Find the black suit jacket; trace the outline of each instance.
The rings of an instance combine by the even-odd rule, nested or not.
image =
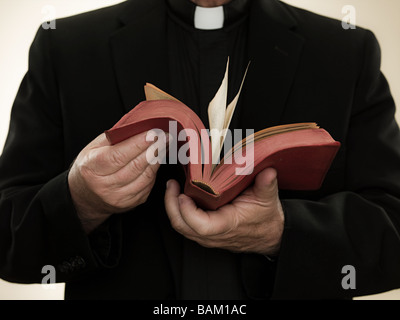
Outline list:
[[[56,266],[57,281],[67,283],[66,298],[180,298],[181,249],[182,239],[171,227],[163,208],[164,185],[158,181],[147,203],[132,212],[113,217],[89,237],[84,234],[70,197],[67,181],[68,169],[80,150],[144,98],[143,83],[150,82],[169,92],[167,59],[168,48],[165,35],[166,5],[162,0],[131,0],[115,6],[59,20],[56,30],[39,30],[30,50],[29,70],[23,80],[13,107],[9,133],[0,162],[0,278],[16,282],[41,282],[43,265]],[[395,107],[386,81],[380,70],[380,49],[374,35],[365,29],[344,30],[339,22],[272,0],[253,0],[250,16],[248,57],[252,62],[233,123],[239,128],[260,129],[277,124],[312,121],[329,131],[342,145],[321,189],[314,192],[280,192],[286,220],[279,258],[273,263],[256,254],[239,254],[242,287],[248,298],[323,298],[345,298],[389,290],[400,286],[400,133],[394,118]],[[345,290],[342,286],[342,267],[350,264],[356,269],[356,290]]]

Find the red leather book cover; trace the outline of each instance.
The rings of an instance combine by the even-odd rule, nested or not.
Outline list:
[[[331,164],[341,144],[336,141],[323,129],[316,127],[305,128],[297,130],[287,130],[297,125],[279,126],[276,134],[263,134],[255,133],[253,142],[245,145],[246,152],[254,153],[250,163],[246,163],[247,169],[238,174],[244,166],[235,162],[227,163],[226,159],[212,171],[210,158],[205,164],[201,162],[202,147],[200,132],[206,128],[195,113],[181,102],[174,100],[153,100],[142,102],[123,117],[111,129],[106,131],[106,135],[111,144],[115,144],[132,136],[153,129],[160,129],[165,132],[169,132],[171,121],[176,122],[176,129],[178,133],[185,129],[191,129],[199,133],[197,142],[191,139],[177,142],[178,148],[189,142],[189,149],[198,147],[196,162],[185,164],[186,180],[184,192],[189,196],[202,208],[213,210],[231,201],[253,182],[254,178],[259,172],[268,167],[274,167],[277,171],[279,189],[302,190],[316,190],[320,187]],[[274,132],[274,128],[266,129],[266,132]],[[234,152],[231,156],[233,161]]]

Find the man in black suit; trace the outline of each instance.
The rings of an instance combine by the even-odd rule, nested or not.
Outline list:
[[[0,277],[17,282],[41,282],[43,265],[55,265],[57,281],[66,282],[66,299],[97,298],[259,299],[322,298],[346,298],[385,291],[400,286],[400,133],[394,118],[395,107],[386,81],[380,71],[380,53],[378,43],[371,32],[363,29],[344,30],[339,22],[272,0],[192,1],[201,6],[224,6],[224,25],[216,30],[198,30],[193,24],[194,4],[186,0],[130,0],[119,5],[60,20],[56,30],[39,30],[30,51],[30,64],[13,106],[9,135],[0,162]],[[141,134],[111,147],[102,132],[110,127],[126,112],[143,99],[143,84],[150,81],[195,109],[204,120],[205,106],[221,78],[227,54],[232,58],[230,95],[234,94],[248,60],[252,61],[232,127],[259,129],[283,123],[315,121],[328,131],[342,146],[320,190],[312,192],[278,191],[275,169],[269,168],[257,175],[256,182],[230,204],[207,214],[179,191],[184,178],[178,166],[149,165],[144,158],[149,144]],[[352,265],[356,273],[356,288],[347,290],[342,286],[343,266]]]

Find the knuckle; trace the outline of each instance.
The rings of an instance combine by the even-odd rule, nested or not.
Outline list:
[[[194,220],[195,221],[191,221],[190,224],[189,224],[193,231],[199,236],[203,238],[207,238],[207,237],[212,235],[210,225],[204,221],[200,221]]]
[[[114,194],[111,192],[110,191],[107,185],[102,183],[100,180],[99,183],[94,184],[93,188],[92,188],[94,193],[101,199],[106,202],[109,201],[107,202],[113,201],[114,197]]]
[[[209,236],[209,231],[210,231],[208,226],[203,224],[201,224],[194,227],[194,230],[199,236],[204,237]]]
[[[94,176],[101,175],[103,166],[108,163],[107,157],[105,153],[98,150],[91,150],[91,151],[87,153],[80,158],[78,162],[78,166],[82,174],[88,176]]]
[[[170,222],[171,222],[171,226],[178,232],[182,234],[184,233],[183,231],[184,229],[182,223],[177,219],[171,219]]]
[[[148,146],[149,142],[145,141],[147,142],[141,143],[139,143],[135,144],[136,151],[139,155],[140,154],[144,152],[148,149]]]
[[[124,155],[121,151],[117,149],[113,149],[109,154],[108,156],[111,163],[116,166],[119,167],[123,166],[125,164]]]
[[[78,169],[80,174],[85,180],[89,181],[95,178],[97,175],[95,168],[90,162],[85,162],[78,165]]]
[[[79,180],[82,187],[93,193],[98,189],[99,185],[99,178],[92,167],[85,164],[79,164],[76,169],[78,173]]]
[[[149,195],[150,194],[146,193],[142,196],[141,196],[138,202],[139,204],[143,204],[147,202]]]
[[[83,154],[85,155],[78,156],[73,165],[73,167],[79,174],[82,178],[86,178],[90,176],[94,173],[92,167],[92,165],[90,159],[90,154]]]
[[[139,174],[146,170],[144,170],[144,165],[140,159],[138,158],[136,158],[130,161],[130,167],[132,171],[138,174]]]
[[[100,166],[107,162],[107,160],[106,153],[101,151],[97,149],[95,149],[88,153],[86,157],[85,156],[86,160],[85,162],[88,164],[93,164],[100,165]]]
[[[80,164],[76,164],[76,168],[79,173],[80,176],[85,180],[87,180],[92,174],[93,173],[91,168],[85,163],[78,163]]]
[[[142,174],[146,180],[152,180],[156,177],[155,176],[154,172],[150,166],[148,167],[144,170],[143,170]]]

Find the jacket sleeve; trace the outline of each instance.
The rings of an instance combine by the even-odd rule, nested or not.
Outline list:
[[[360,76],[354,100],[347,137],[344,145],[346,156],[346,166],[343,170],[345,181],[345,188],[340,192],[325,197],[317,201],[294,199],[282,200],[286,221],[277,267],[273,298],[312,299],[347,298],[378,293],[400,287],[400,133],[395,118],[395,106],[387,83],[380,70],[380,48],[375,36],[369,31],[365,31],[364,66]],[[355,268],[354,278],[355,288],[342,287],[342,282],[351,281],[344,278],[351,273],[342,268],[349,265]]]
[[[29,67],[17,94],[12,110],[9,132],[3,152],[0,159],[0,277],[8,281],[25,283],[40,282],[44,276],[41,269],[48,264],[56,268],[56,282],[64,282],[78,277],[99,265],[90,238],[86,236],[82,228],[69,193],[67,179],[70,163],[65,163],[64,151],[62,115],[57,86],[57,78],[53,68],[50,39],[52,31],[40,28],[29,52]]]

